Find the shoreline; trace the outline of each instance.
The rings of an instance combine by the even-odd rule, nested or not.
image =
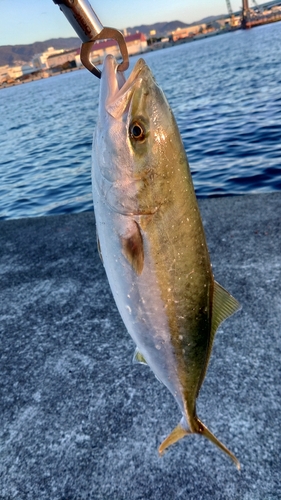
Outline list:
[[[29,78],[23,79],[25,80],[16,81],[9,83],[0,84],[0,90],[4,88],[8,88],[18,86],[24,84],[30,83],[35,81],[42,80],[57,76],[65,73],[69,73],[75,71],[85,69],[82,65],[82,67],[78,67],[70,68],[45,75],[46,71],[42,71],[42,75],[36,76]]]
[[[197,35],[193,37],[188,37],[174,41],[156,42],[155,44],[148,46],[147,50],[136,53],[129,57],[133,57],[137,55],[141,55],[152,52],[184,44],[189,43],[206,38],[211,38],[211,37],[237,31],[236,27],[235,29],[230,29],[222,30],[215,32],[206,33],[199,36]],[[83,69],[87,69],[83,65],[76,67],[70,68],[54,72],[50,72],[47,70],[41,70],[41,75],[35,77],[27,78],[23,80],[14,81],[10,83],[6,83],[0,84],[0,90],[4,88],[8,88],[19,85],[33,82],[34,81],[45,79],[55,76]]]

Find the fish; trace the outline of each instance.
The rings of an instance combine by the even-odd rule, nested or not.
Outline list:
[[[216,331],[222,322],[240,308],[239,302],[214,280],[205,234],[186,154],[175,118],[164,94],[143,58],[139,58],[127,80],[117,69],[118,65],[113,55],[108,55],[105,59],[102,71],[98,115],[93,140],[92,169],[92,186],[98,248],[115,302],[128,332],[136,345],[134,361],[147,364],[160,382],[164,384],[175,398],[182,415],[180,422],[159,447],[160,456],[170,446],[185,436],[193,433],[202,435],[216,445],[233,460],[239,470],[240,464],[235,455],[215,437],[197,416],[196,403],[207,370]]]

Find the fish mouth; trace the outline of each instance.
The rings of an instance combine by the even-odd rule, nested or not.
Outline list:
[[[102,72],[101,82],[100,105],[104,107],[109,114],[116,118],[117,118],[119,114],[118,109],[122,113],[130,100],[137,84],[141,80],[147,80],[154,79],[151,72],[144,59],[140,58],[136,63],[128,79],[126,81],[124,74],[117,71],[118,63],[113,55],[108,55],[105,59]]]

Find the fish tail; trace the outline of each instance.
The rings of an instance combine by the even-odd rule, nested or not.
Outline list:
[[[195,417],[197,424],[197,426],[195,426],[199,429],[194,431],[200,434],[207,438],[208,439],[219,448],[227,455],[232,459],[236,466],[239,471],[240,469],[240,463],[236,457],[224,444],[220,442],[210,430],[200,421],[198,417]]]
[[[186,430],[180,422],[178,425],[170,434],[161,444],[158,450],[160,455],[163,455],[164,451],[171,445],[175,443],[184,437],[189,434],[196,433],[200,434],[207,438],[218,447],[227,455],[232,459],[236,466],[239,471],[240,469],[240,464],[238,460],[232,452],[214,436],[211,432],[196,416],[192,423],[193,431]]]
[[[170,446],[178,441],[184,437],[188,434],[191,434],[191,432],[187,430],[179,423],[177,427],[173,429],[173,430],[169,435],[161,444],[158,449],[159,454],[162,456],[165,450]]]

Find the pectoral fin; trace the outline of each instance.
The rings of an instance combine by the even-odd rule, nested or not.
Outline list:
[[[120,236],[122,247],[122,252],[125,257],[131,265],[137,275],[140,275],[142,272],[144,264],[144,253],[142,236],[138,224],[134,222],[134,229],[127,238],[126,236]]]

